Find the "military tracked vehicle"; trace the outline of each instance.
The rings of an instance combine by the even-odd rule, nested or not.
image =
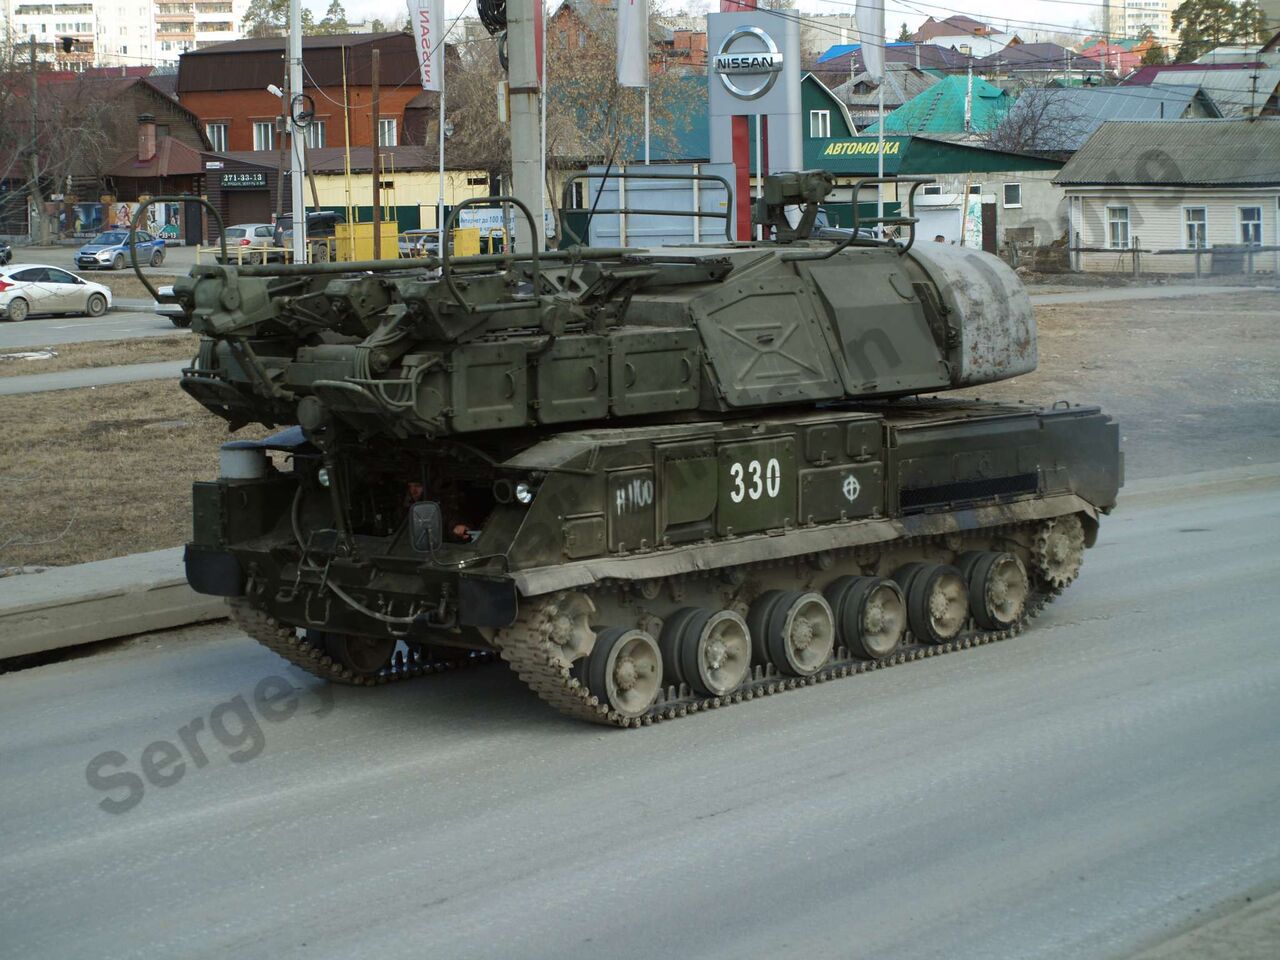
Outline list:
[[[831,178],[814,171],[767,178],[758,214],[776,240],[638,250],[581,247],[547,253],[322,265],[198,266],[173,289],[201,343],[181,388],[229,423],[283,428],[264,440],[232,440],[221,449],[221,476],[194,485],[194,537],[186,549],[187,578],[198,592],[226,596],[242,629],[292,662],[336,683],[377,684],[501,658],[543,699],[566,715],[629,727],[1006,638],[1074,579],[1123,478],[1116,423],[1093,406],[1004,404],[934,395],[1025,374],[1036,367],[1036,331],[1029,297],[1012,271],[995,257],[966,247],[914,242],[913,217],[897,218],[906,240],[874,240],[857,227],[838,240],[808,238]]]

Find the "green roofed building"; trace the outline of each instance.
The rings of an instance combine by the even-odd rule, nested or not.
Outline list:
[[[976,204],[985,226],[985,247],[998,251],[1012,238],[1044,245],[1066,235],[1066,210],[1063,189],[1052,182],[1064,162],[1048,158],[991,149],[977,143],[924,136],[889,136],[883,140],[885,176],[926,177],[935,181],[920,188],[916,195],[919,238],[931,240],[940,234],[949,242],[958,239]],[[851,186],[858,178],[875,177],[880,146],[877,136],[822,139],[807,137],[804,146],[805,167],[830,171],[841,186]],[[837,190],[837,203],[824,204],[843,227],[851,224],[844,212],[852,198],[849,192]],[[885,190],[889,213],[897,212],[899,199],[906,200],[907,190],[890,186]],[[863,188],[859,199],[862,217],[874,208],[874,188]]]
[[[989,131],[998,125],[1007,113],[1012,99],[1004,90],[976,76],[972,78],[972,98],[970,122],[966,125],[966,104],[970,81],[967,76],[951,74],[885,116],[885,130],[886,134],[950,134]],[[878,133],[878,123],[873,123],[864,128],[863,133]]]

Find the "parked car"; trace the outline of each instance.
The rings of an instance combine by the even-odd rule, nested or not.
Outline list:
[[[307,213],[307,240],[311,248],[311,260],[316,261],[329,260],[330,246],[325,241],[335,236],[337,225],[346,223],[344,213],[336,211],[313,211]],[[273,242],[276,247],[287,248],[292,245],[293,229],[293,215],[285,215],[277,220]]]
[[[436,256],[439,250],[438,231],[432,227],[431,229],[415,229],[405,231],[398,236],[398,249],[400,258]]]
[[[190,327],[191,319],[174,298],[173,285],[164,285],[157,288],[157,301],[156,314],[160,317],[169,320],[175,327],[182,328]]]
[[[227,227],[225,233],[228,255],[231,262],[262,263],[270,259],[283,259],[282,255],[272,257],[266,252],[275,249],[274,238],[274,227],[269,223],[245,223]]]
[[[0,267],[0,313],[9,321],[21,321],[31,314],[65,313],[86,314],[92,317],[103,316],[111,306],[112,296],[110,289],[102,284],[90,282],[58,267],[46,265],[21,263]]]
[[[12,250],[10,244],[6,241],[0,239],[0,266],[7,265],[12,259]]]
[[[102,232],[91,241],[80,248],[75,255],[75,262],[82,269],[110,268],[116,270],[122,270],[131,263],[127,229],[117,229]],[[139,263],[155,267],[160,266],[165,256],[165,240],[144,231],[136,231],[135,242]]]

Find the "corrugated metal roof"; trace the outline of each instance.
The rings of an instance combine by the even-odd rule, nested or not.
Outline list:
[[[1253,120],[1213,119],[1147,121],[1110,121],[1103,124],[1065,166],[1053,182],[1065,185],[1202,185],[1215,186],[1280,184],[1280,118],[1265,118]]]
[[[966,77],[953,75],[944,78],[885,117],[885,132],[890,133],[944,133],[964,130],[965,104],[968,83]],[[1007,111],[1010,98],[1003,90],[980,78],[974,76],[970,129],[978,131],[990,130],[999,124]],[[877,133],[878,124],[871,124],[864,132]]]
[[[1253,110],[1261,110],[1280,89],[1280,68],[1256,69],[1245,68],[1233,70],[1165,71],[1156,74],[1151,83],[1152,87],[1174,84],[1194,84],[1203,88],[1215,100],[1224,116],[1233,117],[1245,116]]]
[[[1173,85],[1165,87],[1062,87],[1024,92],[1009,111],[1010,122],[1016,124],[1025,116],[1029,116],[1028,125],[1036,128],[1036,142],[1028,145],[1032,149],[1051,151],[1075,151],[1105,122],[1113,120],[1138,120],[1183,119],[1199,100],[1203,109],[1194,115],[1220,116],[1220,111],[1195,85]]]
[[[285,36],[243,38],[185,51],[183,57],[215,56],[230,53],[273,51],[284,52],[286,41]],[[302,46],[304,50],[362,46],[369,43],[384,41],[401,35],[398,31],[388,32],[357,34],[303,35]]]
[[[939,78],[906,64],[896,63],[886,63],[884,80],[885,88],[885,101],[892,109],[905,103],[936,84]],[[877,109],[879,93],[871,75],[864,72],[833,88],[833,93],[854,109]],[[868,89],[864,93],[854,92],[859,85],[865,85]]]

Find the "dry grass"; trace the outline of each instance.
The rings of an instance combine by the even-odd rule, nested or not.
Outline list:
[[[190,483],[216,476],[219,445],[228,438],[225,422],[207,412],[169,380],[0,398],[0,497],[0,567],[37,564],[60,565],[96,560],[182,544],[190,535]],[[237,436],[264,436],[263,428],[247,428]]]
[[[0,377],[47,373],[76,369],[93,368],[175,360],[188,360],[194,356],[198,341],[190,332],[167,337],[149,337],[115,341],[89,342],[55,345],[49,348],[57,355],[47,360],[4,360],[0,354]],[[12,352],[30,352],[31,348],[23,348]]]
[[[84,271],[80,275],[91,281],[96,282],[108,287],[115,298],[136,299],[151,299],[152,295],[142,284],[131,269],[119,272],[101,271]],[[156,287],[173,284],[177,275],[161,274],[148,274],[148,280]]]

